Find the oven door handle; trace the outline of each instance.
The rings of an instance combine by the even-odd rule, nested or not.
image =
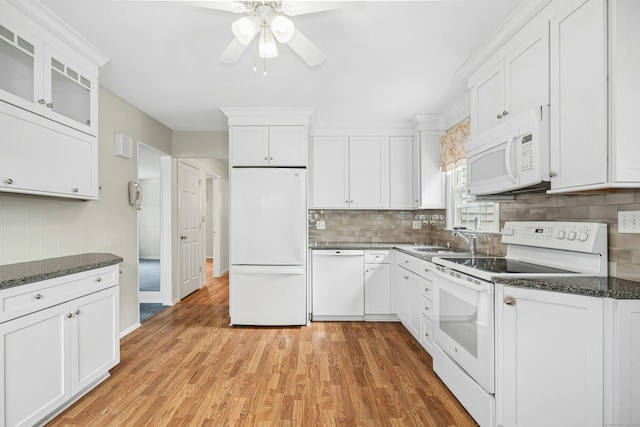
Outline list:
[[[493,294],[493,283],[469,276],[463,273],[458,273],[457,271],[446,268],[442,271],[438,268],[431,270],[434,274],[454,283],[455,284],[472,290],[481,293]],[[460,277],[456,277],[450,274],[450,272],[454,272],[456,274],[460,274]]]

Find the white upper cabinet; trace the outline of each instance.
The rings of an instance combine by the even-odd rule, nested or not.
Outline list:
[[[634,122],[640,115],[640,106],[637,101],[640,85],[637,77],[640,72],[640,30],[637,25],[640,15],[640,2],[629,0],[606,1],[602,0],[578,0],[566,3],[566,7],[551,19],[551,192],[581,191],[603,188],[640,187],[640,143]]]
[[[261,166],[284,167],[305,167],[307,163],[307,126],[231,126],[232,166]]]
[[[472,107],[472,135],[478,135],[501,123],[505,119],[525,112],[532,107],[549,104],[549,29],[547,23],[532,36],[523,42],[494,67],[480,75],[474,82],[471,89]]]
[[[335,137],[314,137],[312,144],[312,204],[314,208],[328,208],[343,209],[347,208],[364,209],[387,208],[389,191],[388,182],[388,148],[385,138],[379,136],[367,137],[363,136],[355,137],[339,136]]]
[[[445,201],[445,175],[440,166],[440,143],[441,133],[430,131],[420,131],[414,142],[419,142],[419,147],[414,147],[414,151],[419,150],[419,169],[417,173],[419,182],[419,203],[417,207],[425,209],[444,209],[446,204]]]
[[[414,190],[415,185],[420,183],[416,178],[414,183],[414,176],[420,177],[418,173],[414,171],[414,163],[419,166],[419,162],[414,162],[413,149],[413,142],[412,137],[390,137],[389,145],[390,197],[390,208],[395,209],[410,209],[416,207],[419,203],[419,195]]]
[[[3,16],[0,24],[0,97],[4,101],[91,135],[97,135],[98,86],[97,81],[98,69],[67,46],[51,46],[19,25],[9,17]]]
[[[98,69],[109,60],[35,0],[7,0],[0,2],[0,123],[4,136],[0,141],[0,191],[81,199],[98,199],[98,193]]]

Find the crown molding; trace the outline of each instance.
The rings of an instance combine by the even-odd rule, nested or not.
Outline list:
[[[485,62],[494,54],[516,33],[528,22],[550,3],[553,0],[527,0],[507,18],[504,22],[473,55],[468,58],[457,70],[456,74],[466,80]]]
[[[409,121],[377,121],[375,122],[322,122],[316,123],[309,129],[309,136],[370,136],[374,135],[379,136],[411,136],[413,133]]]
[[[80,53],[95,66],[100,67],[104,65],[109,61],[108,57],[62,20],[49,9],[36,0],[6,0],[12,5],[36,22],[48,31]]]
[[[309,126],[315,114],[315,108],[280,108],[276,107],[272,108],[234,107],[224,107],[220,109],[225,116],[227,116],[229,126],[246,125],[302,125]]]
[[[450,108],[441,115],[440,120],[440,129],[447,130],[466,118],[471,115],[471,102],[470,91],[466,91],[456,102],[452,104]]]
[[[441,114],[416,114],[411,117],[410,122],[414,133],[420,131],[441,131]]]

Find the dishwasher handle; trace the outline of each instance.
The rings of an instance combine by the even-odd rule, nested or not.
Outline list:
[[[343,250],[339,249],[337,250],[313,250],[313,256],[343,256],[341,257],[348,256],[355,257],[360,256],[364,257],[364,250]]]

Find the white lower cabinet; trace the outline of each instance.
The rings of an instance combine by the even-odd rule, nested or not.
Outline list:
[[[364,278],[365,316],[373,319],[378,316],[387,316],[391,315],[391,294],[390,277],[389,250],[365,250]]]
[[[498,285],[496,289],[497,339],[497,362],[496,391],[498,426],[545,426],[582,427],[603,425],[603,384],[604,376],[603,353],[603,299],[599,298]]]
[[[119,362],[119,288],[111,283],[111,287],[15,318],[0,324],[0,375],[4,386],[0,391],[0,426],[31,426],[53,414],[73,399],[85,392]],[[33,291],[34,298],[41,300],[47,299],[47,288]]]

